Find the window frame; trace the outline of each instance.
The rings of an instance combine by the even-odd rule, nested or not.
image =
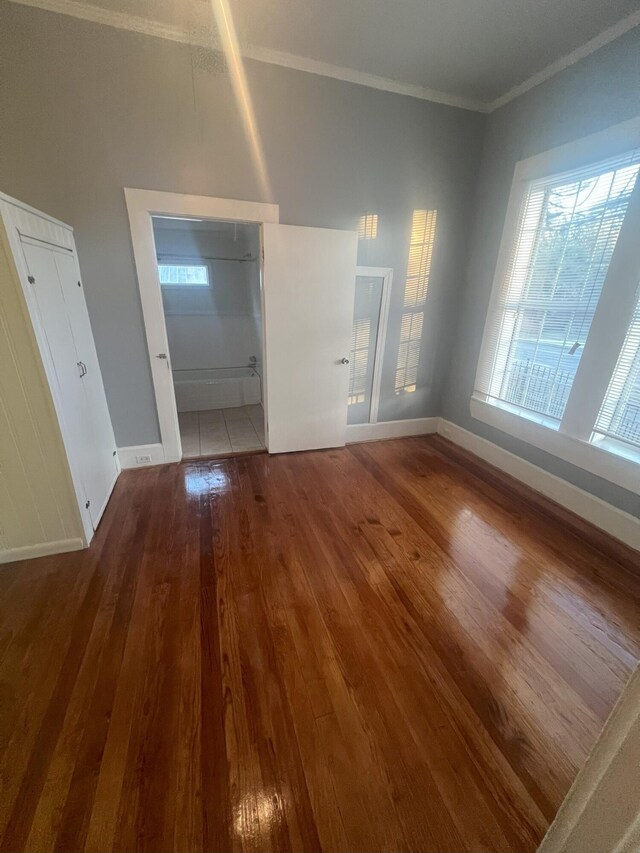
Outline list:
[[[638,179],[607,273],[589,335],[572,386],[562,420],[558,422],[533,412],[527,413],[478,391],[487,372],[487,361],[492,358],[491,333],[493,318],[498,310],[502,291],[516,237],[521,207],[531,183],[542,178],[557,176],[640,147],[640,117],[516,163],[505,219],[470,406],[472,417],[634,493],[640,495],[640,448],[621,443],[618,450],[615,438],[604,447],[602,442],[592,440],[596,420],[620,351],[618,343],[622,328],[625,335],[634,307],[640,281],[640,246],[632,234],[640,225],[640,179]]]

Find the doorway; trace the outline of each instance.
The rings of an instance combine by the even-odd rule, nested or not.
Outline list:
[[[126,449],[136,465],[180,461],[183,457],[175,390],[154,233],[153,218],[216,220],[231,224],[252,222],[260,226],[261,294],[264,345],[263,349],[262,398],[265,416],[264,441],[269,454],[341,446],[346,442],[349,350],[352,323],[357,247],[357,232],[279,224],[279,206],[272,204],[125,188],[125,194],[158,418],[159,442]]]
[[[255,223],[157,215],[152,217],[158,274],[168,341],[167,364],[170,368],[184,460],[265,451],[263,395],[263,344],[259,226]]]

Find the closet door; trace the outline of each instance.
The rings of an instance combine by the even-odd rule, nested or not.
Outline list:
[[[70,463],[81,484],[94,528],[98,523],[117,474],[117,464],[113,453],[115,449],[109,420],[107,429],[99,424],[101,405],[92,413],[92,399],[96,397],[95,378],[100,376],[90,352],[83,352],[82,339],[86,334],[91,335],[90,327],[82,328],[89,320],[84,321],[71,287],[72,278],[84,303],[75,273],[75,259],[71,252],[22,239],[22,247],[30,277],[30,286],[36,302],[40,326],[44,334],[55,373],[55,393],[59,403],[59,416],[64,422]],[[89,379],[89,365],[95,375]],[[103,387],[100,380],[98,390]]]
[[[91,481],[93,495],[90,508],[95,528],[109,496],[118,472],[115,440],[96,351],[76,256],[55,252],[55,263],[79,359],[82,365],[81,383],[86,396],[90,423],[89,445],[90,449],[88,465],[85,476]]]

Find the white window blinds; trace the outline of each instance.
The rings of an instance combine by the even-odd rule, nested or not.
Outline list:
[[[640,286],[637,295],[636,306],[619,358],[604,401],[598,416],[594,432],[598,435],[609,436],[640,447]]]
[[[570,172],[529,182],[525,190],[503,281],[488,322],[476,389],[482,395],[559,422],[562,418],[610,262],[640,166],[640,152],[636,151]]]

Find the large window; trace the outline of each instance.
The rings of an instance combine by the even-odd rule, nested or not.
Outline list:
[[[606,477],[607,464],[589,457],[585,444],[602,456],[602,451],[640,463],[640,309],[638,284],[640,277],[640,124],[635,122],[593,138],[592,154],[588,139],[517,165],[472,402],[472,414],[571,461],[586,461],[585,466]],[[567,450],[571,439],[582,446]],[[572,148],[577,162],[570,168]],[[640,474],[634,473],[640,489]]]

